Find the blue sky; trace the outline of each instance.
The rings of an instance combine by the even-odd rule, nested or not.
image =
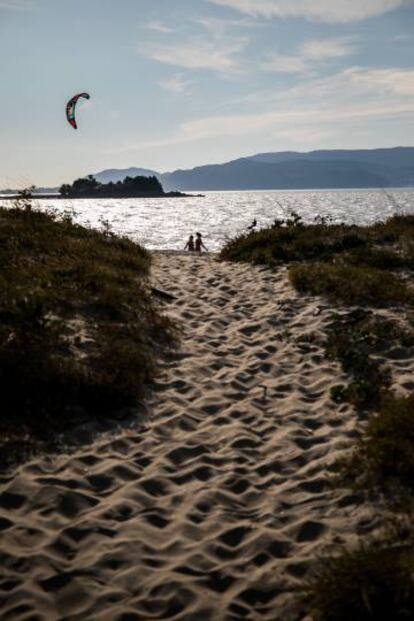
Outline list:
[[[141,166],[162,171],[224,161],[255,152],[328,148],[367,148],[414,144],[414,0],[0,0],[0,74],[2,89],[0,124],[0,187],[17,187],[30,183],[54,185],[103,168]],[[86,90],[91,94],[90,102],[82,102],[78,110],[79,131],[74,131],[64,120],[65,103],[73,94]]]

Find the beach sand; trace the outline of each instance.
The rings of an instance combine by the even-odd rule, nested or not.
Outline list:
[[[141,429],[124,429],[66,455],[35,459],[0,479],[0,617],[5,620],[187,620],[294,620],[304,618],[297,606],[297,588],[315,556],[334,550],[339,543],[355,543],[358,534],[372,531],[381,523],[379,514],[349,490],[327,486],[333,463],[353,445],[359,420],[351,406],[334,404],[329,397],[331,387],[346,380],[338,365],[324,358],[322,343],[332,319],[332,306],[318,298],[298,295],[289,283],[285,268],[275,271],[242,264],[219,263],[214,256],[195,256],[176,253],[156,253],[151,284],[178,297],[165,305],[165,313],[182,323],[182,349],[163,368],[147,408],[149,417]],[[402,384],[411,380],[414,362],[400,357],[397,364]],[[313,343],[302,338],[313,333]]]

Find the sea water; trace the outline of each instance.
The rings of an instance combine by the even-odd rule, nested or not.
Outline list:
[[[396,213],[414,213],[414,188],[387,190],[321,190],[281,191],[241,191],[207,192],[204,197],[166,198],[112,199],[40,200],[36,202],[41,209],[51,209],[61,212],[67,211],[81,224],[100,229],[105,228],[130,238],[153,250],[183,249],[190,234],[201,232],[206,246],[211,251],[218,251],[227,240],[247,230],[253,219],[257,219],[257,228],[268,226],[276,219],[287,217],[291,211],[297,212],[305,222],[312,222],[317,216],[330,217],[334,223],[368,224],[385,219]],[[9,201],[0,200],[0,204],[10,205]]]

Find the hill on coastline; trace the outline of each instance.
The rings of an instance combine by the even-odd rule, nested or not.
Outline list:
[[[151,176],[156,175],[167,192],[172,189],[184,191],[231,190],[356,188],[385,187],[408,187],[414,185],[414,147],[397,147],[382,149],[360,150],[321,150],[303,153],[293,151],[264,153],[238,159],[222,164],[200,166],[192,169],[162,173],[142,168],[108,169],[93,175],[101,183],[116,182],[128,176],[146,175]]]

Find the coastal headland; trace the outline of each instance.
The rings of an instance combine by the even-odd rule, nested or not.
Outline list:
[[[105,183],[99,183],[91,174],[87,177],[76,179],[72,184],[63,184],[59,189],[59,193],[35,193],[35,187],[31,188],[30,191],[25,190],[21,193],[5,195],[0,196],[1,199],[18,200],[32,197],[38,199],[92,199],[115,198],[163,198],[186,197],[202,197],[203,195],[186,194],[176,191],[165,192],[160,182],[155,176],[151,177],[136,176],[132,178],[127,176],[122,181]]]

